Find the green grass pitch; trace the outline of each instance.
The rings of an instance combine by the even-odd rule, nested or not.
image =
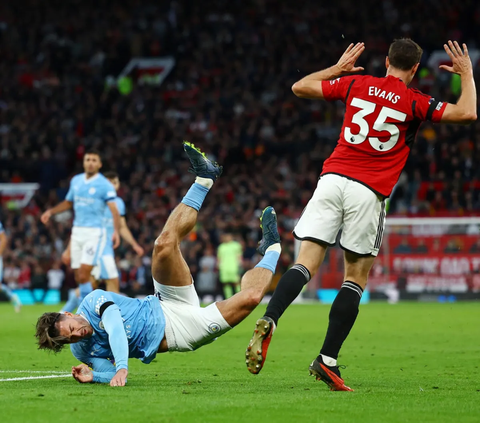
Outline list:
[[[150,366],[131,359],[128,385],[124,388],[112,388],[105,385],[79,384],[71,378],[34,379],[14,381],[0,381],[0,421],[4,423],[66,422],[70,423],[127,422],[137,423],[180,422],[333,422],[338,423],[349,422],[480,422],[480,323],[479,303],[402,303],[395,305],[373,303],[362,306],[356,325],[344,346],[339,362],[348,366],[342,371],[346,382],[355,392],[330,392],[325,385],[308,376],[308,365],[317,354],[325,332],[329,307],[324,305],[294,305],[286,312],[272,341],[267,362],[260,375],[254,376],[247,372],[244,362],[244,352],[257,317],[261,316],[264,308],[258,309],[249,319],[214,343],[192,353],[160,354]],[[33,337],[34,325],[39,314],[48,309],[44,306],[25,307],[17,316],[10,305],[2,304],[0,308],[0,379],[4,379],[68,373],[75,361],[67,349],[57,356],[36,350]]]

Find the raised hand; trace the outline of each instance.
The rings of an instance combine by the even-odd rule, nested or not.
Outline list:
[[[342,73],[351,73],[361,71],[365,69],[362,67],[356,67],[355,63],[359,57],[363,52],[365,50],[365,46],[363,42],[355,44],[351,43],[343,54],[339,60],[336,65]]]
[[[444,48],[446,52],[449,56],[452,61],[452,66],[440,65],[439,68],[447,71],[453,73],[461,75],[464,74],[472,74],[473,70],[471,60],[469,56],[467,47],[465,43],[463,45],[463,52],[457,41],[448,41],[448,45],[444,43]]]

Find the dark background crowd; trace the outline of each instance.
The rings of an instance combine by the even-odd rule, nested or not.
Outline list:
[[[64,199],[71,176],[82,171],[82,157],[87,148],[96,148],[103,153],[103,170],[117,170],[122,184],[119,194],[127,204],[127,223],[147,255],[140,259],[124,244],[117,252],[124,290],[146,283],[149,277],[149,257],[153,243],[168,216],[193,181],[181,144],[183,138],[195,143],[226,168],[205,202],[195,232],[182,246],[194,277],[201,269],[201,258],[214,256],[222,234],[230,231],[243,243],[245,270],[255,262],[255,246],[259,237],[258,216],[267,203],[277,208],[284,247],[279,271],[286,269],[293,257],[292,228],[313,191],[324,161],[334,149],[343,117],[344,105],[296,99],[289,87],[305,74],[333,65],[350,42],[365,41],[366,49],[359,62],[367,73],[382,77],[389,43],[397,37],[411,37],[425,49],[420,69],[412,85],[444,101],[455,101],[460,91],[454,79],[427,66],[427,58],[450,38],[467,43],[470,49],[480,48],[480,4],[477,0],[404,2],[399,0],[338,1],[333,8],[328,2],[277,0],[184,1],[32,0],[7,0],[0,2],[0,182],[39,182],[40,188],[24,210],[1,209],[1,218],[10,239],[5,258],[6,271],[25,281],[60,265],[59,257],[68,240],[71,221],[56,221],[45,227],[39,221],[40,212]],[[466,127],[423,124],[391,202],[390,213],[409,215],[472,215],[480,209],[480,122]],[[135,84],[127,95],[108,82],[117,77],[132,57],[155,57],[174,56],[177,65],[161,86]],[[477,78],[480,67],[474,63]]]

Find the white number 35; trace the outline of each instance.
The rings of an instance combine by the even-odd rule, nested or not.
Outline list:
[[[376,137],[368,137],[368,141],[375,150],[384,152],[388,151],[394,147],[398,141],[400,132],[397,126],[393,123],[388,123],[385,121],[389,118],[397,120],[399,122],[403,122],[407,119],[407,114],[398,111],[385,106],[383,106],[378,115],[377,119],[373,125],[373,129],[378,132],[385,131],[389,132],[391,136],[387,141],[382,142]],[[351,105],[360,109],[352,118],[352,123],[359,125],[360,129],[359,134],[352,134],[351,128],[345,127],[344,135],[346,142],[353,144],[360,144],[365,141],[370,130],[368,122],[364,118],[375,111],[376,105],[377,104],[354,97],[351,102]]]

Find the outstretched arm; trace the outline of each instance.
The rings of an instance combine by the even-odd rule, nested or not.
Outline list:
[[[472,64],[468,52],[466,44],[463,44],[463,52],[457,42],[448,41],[448,45],[444,43],[444,48],[446,52],[452,60],[452,66],[441,65],[440,68],[449,72],[460,75],[462,91],[460,96],[456,104],[447,104],[441,119],[441,123],[471,124],[477,119],[477,101],[475,81],[474,81]]]
[[[355,66],[356,61],[366,48],[363,42],[355,45],[351,43],[339,60],[336,65],[315,73],[308,75],[294,84],[291,89],[297,97],[309,99],[323,99],[324,97],[322,86],[322,81],[331,80],[347,74],[364,70],[364,68]]]
[[[73,204],[73,202],[66,200],[65,200],[60,203],[54,207],[49,209],[43,213],[41,217],[41,221],[43,224],[47,224],[50,218],[54,215],[63,212],[72,208]]]
[[[127,225],[126,220],[124,216],[120,216],[120,236],[128,243],[129,243],[137,254],[137,255],[141,256],[145,253],[144,252],[143,248],[139,245],[133,236]]]

